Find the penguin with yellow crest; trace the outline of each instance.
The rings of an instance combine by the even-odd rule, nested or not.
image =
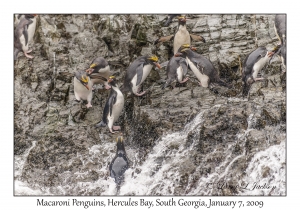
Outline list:
[[[81,100],[86,100],[88,101],[87,108],[92,107],[91,103],[93,95],[92,90],[92,86],[93,84],[89,76],[86,71],[83,70],[75,72],[74,81],[74,92],[76,100],[80,101]]]
[[[124,144],[123,136],[118,136],[117,139],[117,151],[115,156],[109,166],[109,168],[110,176],[115,179],[114,181],[116,182],[117,186],[121,186],[120,185],[124,179],[124,174],[126,170],[127,170],[129,165],[129,161],[126,154]]]
[[[177,32],[173,35],[162,37],[156,40],[154,43],[155,44],[162,42],[164,42],[174,40],[173,47],[173,53],[175,54],[177,53],[179,48],[184,44],[191,44],[191,39],[195,41],[201,41],[205,43],[206,42],[204,38],[202,36],[189,33],[186,26],[186,19],[187,19],[185,15],[182,15],[177,17],[178,19],[178,28]]]
[[[141,85],[145,80],[150,73],[151,70],[154,65],[160,69],[161,67],[159,63],[157,63],[158,59],[158,57],[154,55],[148,56],[150,55],[146,55],[144,56],[138,57],[128,68],[126,72],[124,83],[124,88],[122,89],[126,92],[130,91],[137,96],[141,96],[145,94],[146,92],[147,91],[140,92]]]
[[[92,62],[89,67],[90,68],[86,70],[90,75],[91,81],[92,79],[93,84],[100,84],[104,85],[105,89],[109,89],[111,88],[108,84],[108,79],[111,74],[112,76],[111,70],[110,72],[110,67],[107,61],[102,57],[96,57]]]

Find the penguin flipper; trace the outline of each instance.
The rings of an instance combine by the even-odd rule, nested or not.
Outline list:
[[[169,62],[170,61],[166,61],[160,64],[161,68],[163,68],[167,66]],[[156,66],[155,70],[157,68]]]
[[[25,40],[25,45],[29,44],[28,43],[28,26],[32,23],[34,22],[32,20],[28,20],[28,22],[24,27],[23,33]]]
[[[202,36],[193,34],[192,34],[190,34],[191,39],[195,41],[202,41],[204,44],[206,41]]]
[[[110,117],[112,114],[112,110],[113,106],[116,102],[116,95],[113,95],[113,96],[109,98],[109,109]]]
[[[186,59],[181,59],[180,62],[180,66],[182,67],[183,71],[183,75],[185,76],[187,74],[188,66],[185,60]]]
[[[23,33],[25,40],[25,45],[27,45],[28,41],[28,29],[27,31],[28,27],[26,24],[24,27]]]
[[[154,46],[155,45],[158,43],[162,42],[171,41],[174,37],[174,35],[172,35],[168,36],[162,37],[158,39],[154,42]]]
[[[136,86],[138,86],[140,84],[143,77],[143,67],[144,67],[143,63],[137,67],[136,71],[137,77],[137,81]]]
[[[98,74],[100,73],[95,73],[93,74],[94,73],[90,74],[90,78],[93,79],[100,79],[104,81],[108,81],[106,78],[100,75]]]

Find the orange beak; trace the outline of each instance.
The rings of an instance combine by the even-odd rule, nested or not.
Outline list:
[[[268,52],[267,56],[268,54],[268,57],[272,57],[274,54],[274,52],[270,51],[272,52]]]
[[[176,57],[180,57],[182,54],[183,53],[179,53],[179,52],[174,55]]]
[[[161,69],[161,67],[159,63],[153,63],[155,64],[157,68]]]
[[[195,47],[191,47],[191,50],[196,51],[198,49]]]
[[[94,70],[95,69],[90,68],[86,70],[85,70],[88,74],[92,74]]]
[[[89,90],[88,84],[83,85]]]

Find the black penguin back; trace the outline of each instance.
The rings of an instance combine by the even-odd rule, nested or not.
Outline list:
[[[124,174],[126,170],[127,170],[129,165],[129,161],[126,154],[123,139],[118,139],[121,137],[118,137],[117,144],[117,150],[116,154],[111,163],[109,167],[110,175],[113,179],[114,178],[117,185],[118,186],[123,182],[124,178]]]
[[[145,65],[143,64],[147,63],[147,59],[148,55],[144,56],[141,56],[137,58],[137,59],[133,61],[133,63],[129,65],[129,66],[126,70],[126,74],[124,80],[123,87],[122,91],[126,92],[131,91],[132,86],[131,81],[136,74],[137,73],[136,70],[140,65]]]
[[[114,104],[116,103],[117,93],[113,88],[111,88],[109,96],[107,101],[106,102],[103,113],[102,121],[106,126],[108,123],[108,116],[112,114],[112,109]]]
[[[194,63],[194,65],[198,68],[201,73],[206,75],[210,78],[211,82],[215,82],[219,81],[219,78],[217,70],[216,70],[211,61],[202,55],[195,52],[190,49],[188,50],[187,51],[187,56],[190,60],[190,61]]]
[[[181,57],[177,57],[173,56],[170,60],[168,64],[166,69],[167,79],[165,83],[165,84],[162,85],[162,89],[164,89],[170,85],[172,83],[178,80],[177,68],[181,66],[183,69],[183,75],[184,77],[187,72],[187,64],[185,59]]]
[[[256,63],[263,57],[265,56],[268,51],[267,51],[266,47],[263,46],[256,49],[247,55],[243,63],[243,70],[242,79],[245,83],[246,82],[247,76],[252,75],[253,71],[253,68],[255,64]]]
[[[275,16],[275,25],[277,33],[279,36],[281,43],[284,44],[286,40],[286,15],[284,14],[279,14]]]

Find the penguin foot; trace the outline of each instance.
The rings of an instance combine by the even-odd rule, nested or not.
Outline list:
[[[119,126],[114,126],[113,125],[112,130],[117,131],[117,130],[121,130],[121,127]]]
[[[189,79],[189,77],[187,77],[182,81],[178,83],[184,83],[188,81]]]
[[[107,90],[111,89],[111,86],[107,85],[105,85],[105,89]]]
[[[101,122],[96,124],[95,127],[106,127],[106,125],[102,120]]]
[[[198,82],[199,86],[202,86],[201,82]]]
[[[117,131],[121,129],[120,128],[120,126],[114,126],[111,128],[109,128],[110,132],[112,133],[116,133],[119,132]],[[115,128],[116,128],[116,129],[115,130]],[[118,128],[119,128],[119,129],[118,129]]]
[[[25,51],[24,53],[26,57],[31,59],[35,57],[27,54],[29,52],[26,53]]]
[[[84,70],[89,74],[90,74],[95,70],[91,68]]]
[[[29,50],[25,53],[28,53],[32,52],[32,48],[31,50]]]
[[[255,81],[259,81],[264,80],[264,78],[255,78]]]
[[[136,96],[141,96],[147,93],[146,92],[146,91],[141,92],[143,93],[135,93]]]
[[[90,102],[85,106],[88,108],[92,107],[91,103]]]

